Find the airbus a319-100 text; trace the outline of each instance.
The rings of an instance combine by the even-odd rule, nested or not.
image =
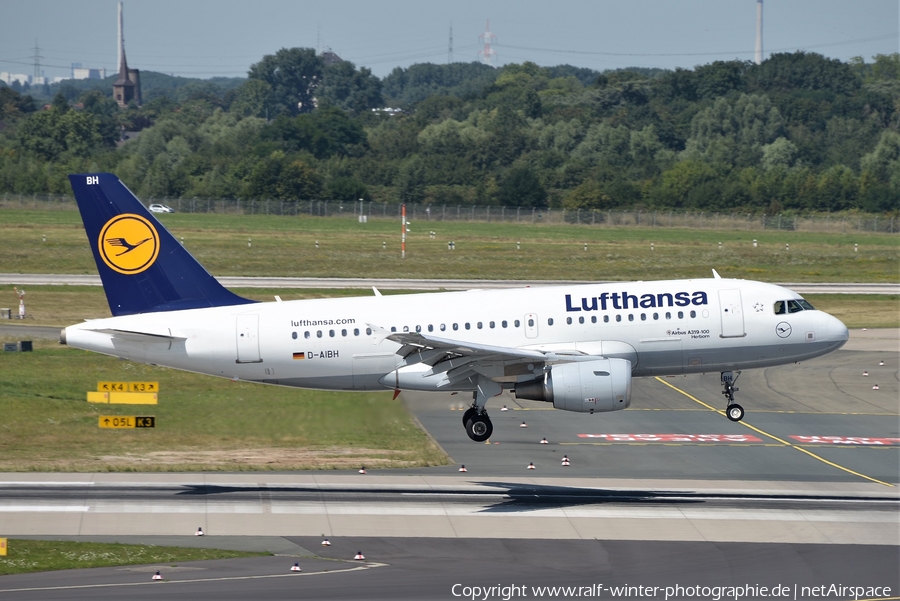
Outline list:
[[[848,339],[848,330],[839,319],[815,309],[796,292],[772,284],[717,277],[705,279],[613,283],[383,296],[259,303],[237,296],[219,284],[139,201],[115,175],[101,173],[69,176],[113,317],[86,321],[62,330],[62,341],[70,346],[141,362],[240,380],[296,387],[335,390],[400,390],[469,392],[474,400],[462,419],[470,439],[484,442],[494,430],[486,409],[488,400],[510,389],[517,398],[545,401],[562,410],[593,414],[624,409],[631,404],[632,377],[720,372],[728,419],[739,422],[745,411],[734,399],[734,374],[741,370],[799,362],[839,349]]]

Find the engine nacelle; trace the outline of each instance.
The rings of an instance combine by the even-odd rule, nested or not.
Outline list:
[[[515,385],[515,398],[552,402],[555,408],[569,411],[594,413],[624,409],[630,406],[631,394],[631,361],[613,358],[553,365],[541,378]]]

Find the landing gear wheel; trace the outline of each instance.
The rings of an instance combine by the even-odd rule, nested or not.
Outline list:
[[[738,404],[735,403],[728,406],[726,410],[726,414],[729,420],[736,422],[741,421],[744,416],[744,409]]]
[[[471,407],[465,411],[462,417],[462,422],[465,427],[469,420],[476,415],[477,411],[477,407]]]
[[[478,442],[483,442],[488,440],[493,430],[493,426],[489,417],[485,414],[474,416],[466,422],[466,431],[471,440]]]

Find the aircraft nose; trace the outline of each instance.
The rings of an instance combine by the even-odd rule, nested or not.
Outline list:
[[[839,348],[845,344],[849,338],[849,331],[845,324],[834,316],[827,315],[825,331],[827,340],[836,344],[835,349]]]

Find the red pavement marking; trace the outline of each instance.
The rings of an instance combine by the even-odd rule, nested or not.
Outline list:
[[[606,440],[610,442],[679,442],[702,443],[762,443],[761,439],[753,435],[745,434],[578,434],[579,438],[597,439]]]
[[[900,445],[900,438],[882,438],[860,437],[830,436],[807,436],[794,435],[789,436],[801,444],[827,444],[850,445],[883,446],[896,446]]]

